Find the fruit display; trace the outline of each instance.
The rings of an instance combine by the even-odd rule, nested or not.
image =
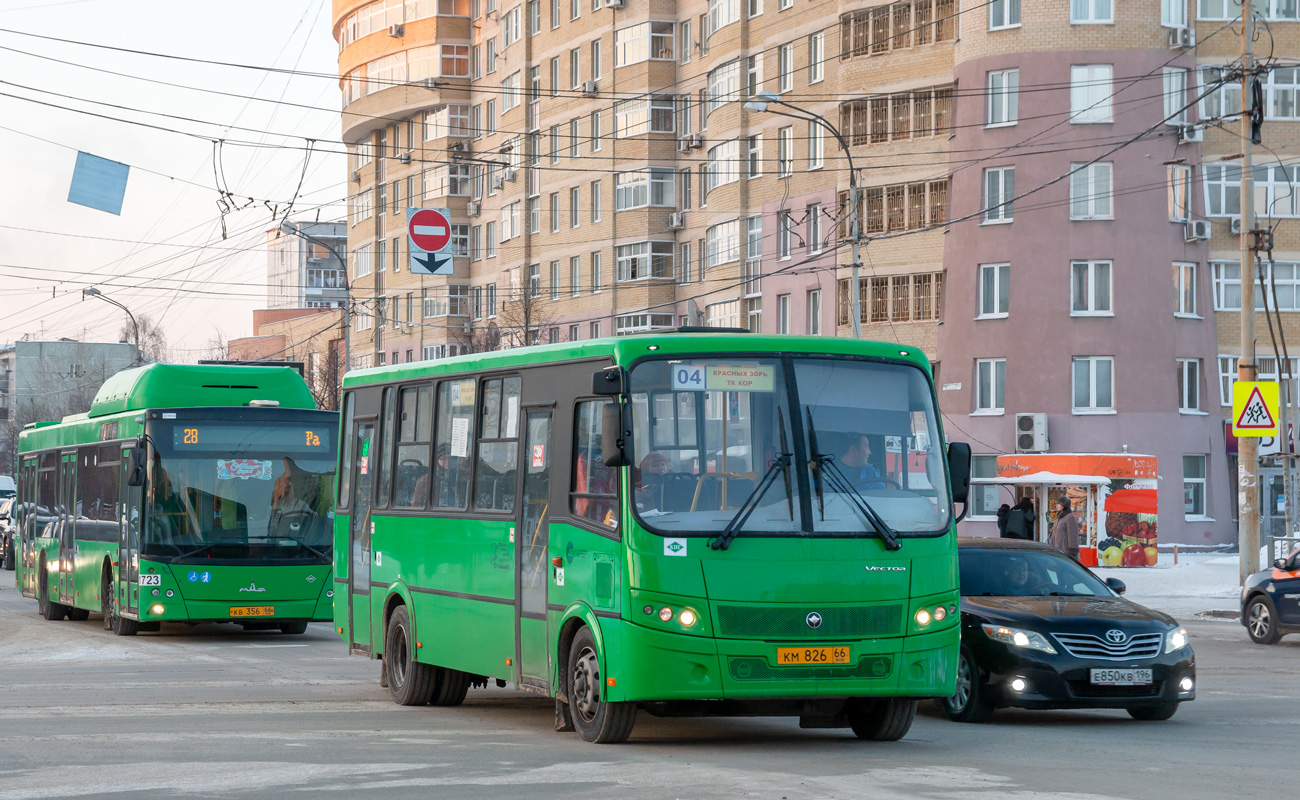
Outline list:
[[[1154,566],[1158,561],[1156,515],[1125,512],[1112,512],[1107,515],[1106,524],[1107,536],[1097,543],[1098,561],[1099,566],[1122,566],[1127,567]]]

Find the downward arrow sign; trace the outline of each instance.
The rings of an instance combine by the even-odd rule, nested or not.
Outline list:
[[[435,254],[426,254],[420,255],[412,254],[412,260],[420,265],[425,273],[431,275],[452,274],[453,270],[452,261],[452,257],[439,257]]]

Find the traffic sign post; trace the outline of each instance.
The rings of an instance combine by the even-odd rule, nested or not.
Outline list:
[[[425,209],[407,208],[408,232],[409,267],[413,274],[435,275],[452,275],[454,267],[454,253],[449,209]]]
[[[1233,434],[1238,437],[1268,437],[1277,436],[1279,431],[1279,384],[1275,382],[1252,382],[1238,381],[1233,384]]]

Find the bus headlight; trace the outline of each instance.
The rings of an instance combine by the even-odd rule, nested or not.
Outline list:
[[[694,625],[697,620],[695,612],[690,609],[684,609],[679,616],[679,620],[681,624],[688,627]]]
[[[931,613],[926,609],[922,608],[917,611],[915,617],[917,623],[922,626],[928,625],[931,621]]]
[[[669,622],[673,617],[674,613],[672,608],[666,606],[661,608],[658,615],[660,620],[663,622]]]

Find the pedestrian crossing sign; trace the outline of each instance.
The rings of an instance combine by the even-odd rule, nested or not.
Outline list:
[[[1278,436],[1279,428],[1279,384],[1275,382],[1239,382],[1233,383],[1233,435],[1239,437],[1245,436],[1264,437]]]

